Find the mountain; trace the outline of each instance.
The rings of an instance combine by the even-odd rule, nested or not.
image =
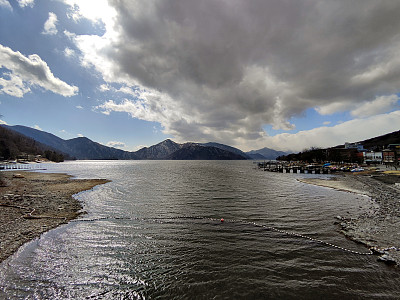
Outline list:
[[[249,156],[253,158],[251,159],[260,159],[275,160],[278,156],[287,155],[288,153],[281,151],[274,150],[266,147],[258,150],[253,150],[245,153]],[[260,156],[261,154],[262,158]]]
[[[356,162],[360,160],[360,157],[357,149],[350,148],[346,150],[345,145],[339,145],[337,146],[323,149],[321,148],[311,148],[302,152],[296,154],[292,154],[286,155],[279,157],[279,160],[294,161],[300,161],[298,160],[307,161],[334,161],[338,162],[342,161],[351,162]],[[389,144],[400,144],[400,130],[391,133],[380,136],[357,142],[359,144],[363,145],[364,149],[370,151],[380,151],[388,147]]]
[[[8,126],[2,125],[2,126],[31,138],[42,144],[46,145],[62,153],[68,154],[71,157],[82,160],[87,159],[136,159],[134,153],[121,150],[116,148],[108,147],[92,141],[89,139],[84,137],[80,137],[67,140],[64,140],[52,134],[43,131],[20,125],[12,126]]]
[[[258,153],[253,153],[255,154],[245,154],[251,158],[249,159],[258,160],[268,160],[267,158],[262,155]]]
[[[52,134],[43,131],[28,127],[19,125],[11,126],[5,125],[1,125],[1,127],[17,132],[38,142],[58,150],[59,151],[64,153],[68,153],[69,150],[65,142],[67,142],[66,141]]]
[[[239,155],[246,158],[247,159],[251,159],[251,157],[244,152],[239,149],[233,147],[218,143],[212,142],[208,142],[210,143],[204,143],[200,144],[200,145],[208,147],[213,147],[228,151]]]
[[[6,160],[15,159],[21,156],[26,157],[26,155],[34,156],[39,155],[53,161],[64,161],[64,155],[55,151],[50,147],[38,142],[31,138],[2,126],[0,126],[0,160]]]
[[[391,133],[376,137],[362,141],[358,143],[363,145],[365,149],[374,150],[381,150],[388,146],[390,144],[400,144],[400,130]]]
[[[176,160],[197,159],[215,160],[226,159],[248,159],[248,156],[238,149],[221,144],[214,143],[200,144],[191,143],[181,144],[176,143],[169,139],[150,147],[146,147],[134,152],[130,152],[102,145],[85,137],[80,137],[67,140],[64,140],[52,134],[28,127],[18,125],[12,126],[0,125],[32,139],[54,149],[77,159],[86,159],[90,160],[101,159],[115,159],[128,160],[132,159],[153,160],[172,159]]]
[[[137,159],[144,159],[151,160],[164,159],[173,153],[182,148],[181,144],[176,143],[169,139],[166,140],[153,146],[143,148],[135,152]]]
[[[118,149],[112,147],[108,147],[92,141],[85,137],[80,137],[72,139],[65,141],[69,150],[69,154],[79,159],[90,160],[99,160],[122,159],[127,159],[125,160],[133,159],[137,159],[134,153]]]
[[[181,149],[178,150],[167,156],[166,159],[175,160],[243,160],[248,159],[241,155],[225,150],[216,147],[204,146],[200,144],[192,143],[187,143],[182,145]]]

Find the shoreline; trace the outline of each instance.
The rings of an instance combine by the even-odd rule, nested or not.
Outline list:
[[[378,260],[390,265],[400,265],[400,189],[397,189],[390,184],[379,178],[369,175],[361,175],[347,175],[335,177],[328,179],[310,178],[298,179],[299,182],[330,188],[342,191],[360,194],[370,197],[372,201],[376,204],[375,208],[366,213],[348,218],[337,216],[338,221],[336,222],[341,228],[341,232],[348,238],[367,247],[376,254],[379,255]]]
[[[24,244],[40,236],[41,234],[68,222],[76,218],[83,213],[81,203],[72,196],[83,191],[89,190],[98,185],[104,184],[111,181],[104,179],[72,179],[72,175],[53,173],[43,173],[18,170],[20,171],[13,171],[1,172],[1,178],[3,183],[0,187],[0,263],[13,254]]]

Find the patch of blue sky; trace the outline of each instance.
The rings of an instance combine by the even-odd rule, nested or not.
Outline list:
[[[301,131],[305,131],[320,127],[331,127],[350,120],[353,119],[349,112],[339,112],[329,115],[322,115],[317,112],[314,108],[310,108],[301,114],[301,115],[290,118],[289,121],[290,123],[295,125],[295,129],[291,130],[273,129],[272,125],[267,124],[262,127],[268,136],[274,136],[283,133],[290,133],[294,134]]]
[[[4,67],[1,67],[1,64],[0,67],[0,78],[3,78],[5,80],[10,80],[11,78],[10,73],[11,75],[11,70],[8,69]]]

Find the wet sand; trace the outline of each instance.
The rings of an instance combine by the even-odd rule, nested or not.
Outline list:
[[[30,172],[11,172],[1,172],[2,183],[0,187],[0,263],[14,253],[21,246],[25,243],[39,236],[43,233],[62,224],[66,223],[83,213],[81,203],[71,196],[75,194],[92,188],[97,185],[109,182],[108,180],[102,179],[71,179],[71,176],[64,174],[54,174]]]
[[[332,188],[339,190],[362,194],[369,196],[376,203],[375,208],[368,212],[358,216],[344,217],[338,216],[337,219],[342,232],[349,238],[355,241],[363,244],[377,252],[379,260],[383,261],[388,264],[395,264],[400,265],[400,189],[396,188],[392,178],[389,180],[385,180],[384,175],[352,175],[338,176],[328,179],[322,179],[310,178],[300,179],[301,182]],[[400,182],[400,178],[394,181]]]

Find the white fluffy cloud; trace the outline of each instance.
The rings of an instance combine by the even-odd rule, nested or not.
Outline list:
[[[72,49],[68,47],[67,46],[64,50],[64,55],[67,57],[71,57],[75,56],[75,51]]]
[[[35,0],[17,0],[18,3],[21,8],[23,8],[27,6],[33,7],[35,3]]]
[[[0,44],[0,67],[7,69],[0,76],[0,94],[2,93],[21,98],[25,94],[31,91],[31,87],[39,87],[67,97],[77,94],[78,90],[77,86],[72,86],[55,77],[48,66],[46,62],[41,59],[38,55],[34,54],[27,56],[27,57],[22,54]]]
[[[0,7],[4,7],[8,9],[12,10],[12,6],[10,4],[7,0],[0,0]]]
[[[372,116],[367,118],[348,121],[332,127],[321,127],[305,131],[301,131],[295,134],[284,133],[271,137],[265,137],[257,141],[256,145],[261,148],[268,144],[271,148],[297,152],[312,146],[321,147],[329,147],[344,144],[344,142],[355,142],[399,130],[400,126],[400,110],[391,113]],[[244,149],[248,150],[252,149]]]
[[[48,35],[54,35],[58,33],[57,27],[56,26],[58,22],[58,19],[56,14],[52,12],[49,12],[49,16],[47,20],[44,25],[44,28],[42,33]]]
[[[372,116],[378,114],[385,113],[394,109],[394,108],[398,108],[398,102],[400,98],[396,95],[390,95],[388,96],[382,96],[378,97],[372,101],[367,102],[363,103],[358,107],[352,110],[351,113],[353,116],[360,117],[365,117]]]
[[[126,147],[126,144],[122,142],[116,141],[110,141],[105,145],[107,146],[117,148],[122,148]]]
[[[107,32],[103,36],[87,35],[70,36],[81,52],[83,65],[94,68],[103,75],[104,80],[137,88],[138,94],[122,102],[108,101],[97,108],[108,114],[113,111],[128,112],[132,117],[161,123],[165,132],[174,136],[179,140],[211,140],[243,145],[264,139],[263,125],[270,124],[276,129],[291,129],[295,127],[288,120],[312,107],[322,114],[330,114],[340,111],[351,111],[353,116],[366,117],[393,109],[396,105],[394,97],[381,95],[397,95],[400,90],[400,60],[398,54],[400,35],[399,1],[356,0],[352,2],[312,0],[298,1],[284,0],[226,1],[205,0],[165,1],[147,1],[145,6],[140,1],[126,0],[112,0],[95,14],[78,1],[66,0],[75,10],[79,7],[79,14],[93,20],[103,20]]]

